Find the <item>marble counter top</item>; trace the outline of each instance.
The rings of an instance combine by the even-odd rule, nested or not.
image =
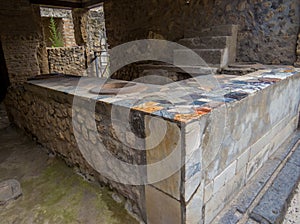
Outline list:
[[[150,114],[179,122],[188,122],[206,114],[211,112],[213,109],[229,103],[233,103],[240,100],[292,76],[300,74],[300,70],[292,67],[284,67],[280,68],[276,67],[257,71],[244,76],[220,75],[204,75],[164,85],[156,85],[134,82],[128,82],[124,81],[100,78],[65,76],[59,75],[43,79],[29,80],[28,84],[46,88],[71,95],[83,97],[144,112]],[[116,83],[123,83],[124,88],[119,89],[115,94],[108,91],[98,94],[94,93],[101,89]],[[134,83],[135,85],[129,84]]]

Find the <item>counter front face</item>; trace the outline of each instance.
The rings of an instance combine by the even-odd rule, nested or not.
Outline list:
[[[11,120],[20,127],[35,136],[38,141],[50,150],[62,156],[68,163],[79,167],[82,172],[91,175],[96,179],[109,185],[134,203],[134,211],[144,220],[155,223],[160,219],[168,223],[210,223],[220,211],[257,171],[282,143],[297,128],[299,112],[300,84],[300,71],[293,68],[276,68],[256,72],[245,76],[213,75],[202,76],[164,85],[156,85],[125,81],[61,76],[29,81],[24,87],[17,87],[10,89],[6,103]]]

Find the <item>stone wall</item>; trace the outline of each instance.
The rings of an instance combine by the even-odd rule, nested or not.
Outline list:
[[[290,78],[249,96],[238,102],[230,103],[225,106],[216,109],[206,116],[202,116],[196,121],[181,126],[182,133],[186,134],[180,139],[184,146],[184,157],[185,165],[180,171],[167,179],[145,187],[147,216],[149,223],[159,223],[159,217],[163,217],[164,223],[203,223],[207,224],[216,223],[214,219],[220,212],[240,191],[269,159],[274,159],[273,155],[288,137],[297,129],[299,118],[300,74]],[[156,148],[158,152],[153,152],[147,148],[147,162],[152,161],[151,158],[164,158],[169,149],[161,145]],[[175,135],[167,136],[169,142],[181,138]],[[152,145],[156,141],[146,140],[146,145]],[[165,202],[169,205],[166,210]],[[155,130],[159,129],[158,125]]]
[[[67,73],[76,75],[91,76],[96,76],[95,62],[94,61],[95,56],[94,52],[99,52],[100,50],[104,50],[100,43],[102,39],[102,46],[106,43],[105,28],[103,5],[89,10],[85,9],[76,9],[70,10],[51,8],[41,8],[41,13],[43,18],[47,20],[50,16],[61,20],[61,29],[64,37],[65,49],[53,50],[55,49],[48,49],[50,72],[56,72]],[[44,27],[45,39],[50,35],[46,33],[49,25],[47,23]],[[81,47],[73,47],[77,45]],[[51,44],[47,46],[51,46]],[[100,64],[99,60],[98,64]]]
[[[125,185],[113,181],[100,174],[92,168],[82,154],[78,147],[83,141],[88,141],[89,147],[94,148],[96,144],[103,143],[112,154],[121,160],[130,163],[139,164],[144,163],[144,159],[143,152],[139,153],[122,142],[121,142],[116,134],[116,130],[124,130],[123,124],[117,123],[112,127],[110,113],[111,105],[103,103],[97,104],[96,121],[97,129],[97,133],[90,129],[90,124],[86,121],[93,116],[89,110],[85,109],[85,105],[91,102],[87,99],[82,98],[81,105],[76,108],[72,107],[73,101],[73,96],[65,93],[27,84],[9,91],[7,103],[8,113],[11,121],[24,130],[47,149],[63,158],[70,166],[78,167],[79,171],[90,180],[94,180],[109,186],[133,202],[131,210],[140,216],[145,218],[144,213],[144,186],[137,186]],[[81,134],[81,139],[75,139],[74,128]],[[72,116],[76,117],[76,121],[72,123]],[[108,168],[112,164],[107,164]]]
[[[104,13],[103,8],[102,6],[90,10],[88,11],[87,26],[88,35],[87,38],[87,44],[88,48],[92,51],[97,50],[99,50],[100,46],[100,41],[101,37],[105,37],[103,32],[105,32],[105,28]],[[103,40],[101,40],[105,42],[102,43],[105,43],[106,42]]]
[[[85,48],[80,46],[76,47],[72,47],[54,48],[49,48],[47,49],[48,53],[48,57],[50,73],[59,73],[76,75],[81,76],[86,76],[86,63]]]
[[[192,1],[188,4],[183,1],[178,0],[154,1],[135,1],[121,0],[115,1],[109,0],[104,4],[105,10],[105,17],[108,36],[108,40],[111,46],[115,46],[122,43],[138,39],[142,39],[154,36],[160,36],[168,40],[176,41],[185,36],[189,36],[190,30],[200,30],[204,27],[226,24],[234,24],[239,25],[238,50],[237,57],[239,61],[257,61],[268,64],[294,64],[296,58],[295,51],[300,18],[299,13],[300,2],[297,0],[289,0],[285,1],[275,0],[270,1],[268,0],[235,0],[231,1],[227,0],[200,0]]]
[[[236,0],[230,1],[218,0],[212,1],[204,0],[202,1],[191,1],[190,9],[192,18],[197,18],[200,13],[201,20],[194,23],[192,28],[207,26],[226,24],[235,24],[239,25],[238,47],[238,60],[243,61],[257,61],[268,64],[293,64],[295,60],[295,51],[297,36],[299,30],[300,18],[300,2],[297,0],[288,0],[284,1],[276,0]]]
[[[297,44],[297,49],[296,53],[297,55],[297,59],[295,63],[295,67],[296,66],[300,67],[300,32],[299,32]]]
[[[10,81],[12,85],[22,83],[27,80],[27,78],[35,76],[41,73],[48,73],[48,67],[47,54],[42,31],[41,24],[41,20],[39,11],[39,7],[31,5],[28,0],[12,0],[10,1],[0,1],[0,35],[5,59]]]
[[[172,41],[177,40],[183,37],[184,28],[183,24],[185,20],[185,12],[188,8],[185,6],[185,2],[180,0],[170,0],[160,1],[150,0],[152,1],[144,0],[139,1],[121,0],[114,1],[110,0],[104,3],[105,20],[108,37],[108,41],[111,47],[130,41],[138,39],[143,39],[154,36],[157,34],[164,38]]]
[[[225,111],[221,109],[214,111],[208,119],[209,124],[202,138],[202,161],[204,188],[204,210],[205,223],[210,223],[216,216],[226,205],[251,179],[263,165],[273,158],[274,154],[280,147],[286,139],[292,135],[298,126],[299,116],[300,74],[274,85],[246,98],[246,99],[233,104],[227,105],[225,117],[220,115]]]

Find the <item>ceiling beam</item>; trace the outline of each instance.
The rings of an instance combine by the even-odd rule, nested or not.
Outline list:
[[[72,2],[65,0],[31,0],[29,1],[33,4],[37,4],[47,6],[65,7],[70,8],[82,8],[84,7],[82,2],[80,1],[76,2]]]
[[[83,3],[83,7],[86,8],[91,8],[96,7],[105,2],[105,0],[87,0],[89,1],[84,1]]]

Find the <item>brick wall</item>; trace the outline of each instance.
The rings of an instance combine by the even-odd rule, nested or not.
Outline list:
[[[64,42],[66,47],[71,47],[76,46],[74,31],[73,19],[67,18],[63,18],[63,32]]]
[[[41,25],[41,21],[39,11],[39,7],[31,5],[28,0],[13,0],[9,1],[0,1],[0,28],[1,32],[0,35],[5,59],[10,81],[12,85],[23,83],[29,77],[35,76],[41,73],[47,73],[48,69],[47,54],[43,37]]]

